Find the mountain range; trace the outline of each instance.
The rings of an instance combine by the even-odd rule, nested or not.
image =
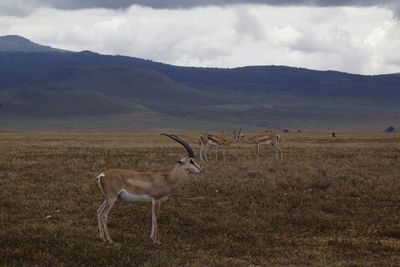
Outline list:
[[[175,66],[132,57],[103,55],[89,51],[73,52],[36,44],[25,38],[13,35],[0,37],[0,130],[104,131],[157,130],[230,130],[241,127],[250,130],[272,130],[279,131],[283,129],[307,131],[327,130],[332,131],[380,131],[391,125],[400,124],[400,74],[373,75],[369,76],[331,71],[322,71],[282,66],[253,66],[234,68],[207,68]]]

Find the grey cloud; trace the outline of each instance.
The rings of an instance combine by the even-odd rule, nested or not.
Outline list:
[[[394,7],[394,17],[399,20],[400,20],[400,3],[398,6]]]
[[[126,8],[134,4],[159,9],[167,8],[165,9],[187,8],[203,6],[216,6],[236,4],[263,4],[279,6],[296,5],[321,6],[374,6],[399,7],[399,0],[111,0],[113,1],[107,0],[20,0],[7,5],[16,5],[22,8],[27,6],[45,7],[45,6],[63,9],[101,8],[111,8],[115,9],[122,8]],[[7,6],[6,2],[11,2],[8,0],[0,0],[0,7],[5,5]]]
[[[64,0],[49,0],[45,1],[36,1],[41,3],[46,2],[54,7],[75,9],[80,8],[96,7],[113,8],[124,8],[134,4],[156,8],[187,8],[199,6],[207,6],[212,5],[217,6],[235,4],[263,4],[284,6],[285,5],[299,5],[322,6],[390,6],[398,4],[398,0],[328,0],[330,1],[324,0],[115,0],[111,1],[107,0],[88,0],[84,1],[76,0],[72,0],[68,1]]]
[[[264,39],[265,39],[265,34],[262,28],[261,24],[262,22],[258,20],[258,19],[245,9],[240,9],[236,11],[237,22],[236,20],[236,23],[235,28],[237,32],[248,37],[252,38],[256,41],[260,41]]]

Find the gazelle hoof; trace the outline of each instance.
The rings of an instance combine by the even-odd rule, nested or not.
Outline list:
[[[114,242],[111,244],[109,244],[116,248],[121,248],[122,246],[120,243]]]

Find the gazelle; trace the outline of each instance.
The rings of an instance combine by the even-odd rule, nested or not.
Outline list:
[[[202,135],[200,135],[199,140],[200,148],[199,152],[200,158],[203,162],[204,158],[207,162],[208,161],[207,152],[208,147],[211,146],[215,146],[216,148],[216,156],[215,160],[219,159],[218,158],[218,153],[220,148],[221,149],[224,161],[225,159],[225,152],[224,147],[225,147],[231,144],[239,141],[240,129],[228,136],[226,135],[220,135],[210,134],[206,133]]]
[[[104,202],[100,206],[97,211],[97,216],[100,238],[106,242],[113,243],[108,230],[107,224],[108,214],[118,198],[128,202],[152,202],[152,211],[151,238],[154,244],[160,244],[157,221],[160,215],[160,203],[166,201],[171,192],[180,186],[184,181],[188,179],[188,173],[200,173],[204,171],[202,167],[194,161],[194,154],[192,148],[184,141],[174,135],[166,134],[161,134],[171,138],[182,145],[187,151],[189,157],[178,160],[172,170],[168,172],[142,172],[124,169],[109,169],[99,174],[96,179],[105,198]]]
[[[257,148],[257,158],[259,158],[260,151],[260,147],[266,145],[271,145],[275,153],[277,159],[280,153],[281,160],[282,159],[283,161],[283,152],[280,146],[281,140],[280,135],[275,133],[267,132],[265,133],[248,136],[243,135],[239,136],[240,140],[241,140],[248,144],[252,144],[256,146]]]

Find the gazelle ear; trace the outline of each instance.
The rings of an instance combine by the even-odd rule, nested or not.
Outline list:
[[[182,155],[180,158],[180,160],[176,161],[176,163],[183,164],[185,163],[185,159]]]

